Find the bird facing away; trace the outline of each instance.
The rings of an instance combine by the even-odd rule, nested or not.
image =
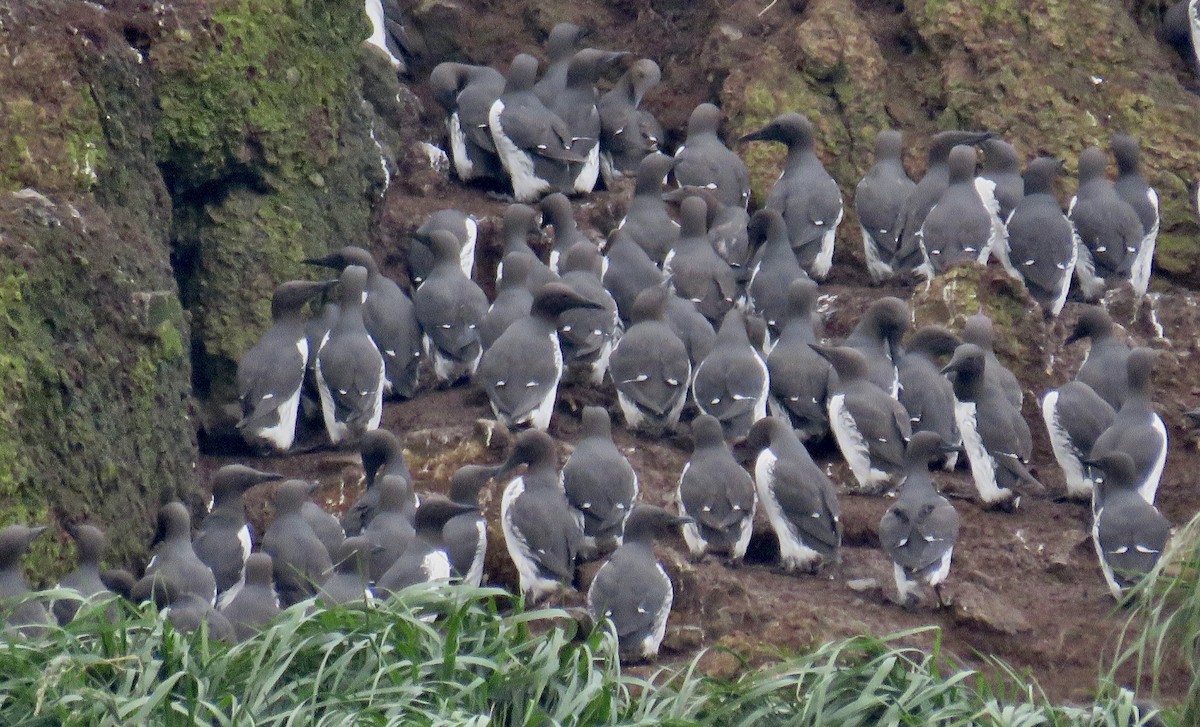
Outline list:
[[[610,550],[621,542],[623,527],[638,493],[637,475],[630,463],[613,442],[611,424],[607,410],[602,407],[590,406],[583,409],[580,440],[563,467],[563,485],[569,504],[582,515],[584,549],[594,551],[598,546]]]
[[[5,628],[26,637],[34,637],[42,633],[51,622],[49,614],[41,601],[27,601],[13,607],[15,603],[30,593],[22,568],[22,559],[33,540],[46,530],[46,526],[28,527],[14,523],[0,530],[0,601],[6,602]]]
[[[82,524],[73,526],[67,526],[66,530],[75,542],[78,556],[78,568],[59,580],[58,587],[76,591],[82,598],[89,599],[104,594],[113,594],[101,580],[100,563],[107,548],[107,538],[103,531],[91,525]],[[81,605],[80,601],[63,599],[53,602],[51,610],[60,626],[73,620]]]
[[[781,334],[767,358],[770,383],[769,409],[772,415],[789,421],[802,441],[816,441],[829,434],[829,425],[827,401],[834,377],[831,365],[811,348],[809,344],[818,343],[820,326],[816,308],[819,291],[816,283],[806,279],[794,280],[788,291],[788,302]]]
[[[1120,601],[1126,589],[1132,586],[1153,569],[1165,548],[1170,536],[1170,524],[1154,506],[1138,494],[1136,478],[1132,459],[1124,452],[1112,451],[1088,463],[1104,473],[1099,485],[1100,494],[1099,507],[1095,514],[1092,535],[1106,581],[1114,598]]]
[[[908,198],[916,186],[902,164],[902,133],[891,129],[880,131],[875,141],[875,163],[856,187],[855,208],[859,220],[868,272],[873,282],[878,284],[894,275],[892,264],[899,248],[901,213]]]
[[[190,593],[209,603],[216,603],[217,587],[213,572],[197,555],[193,547],[190,516],[186,507],[177,500],[163,505],[158,514],[157,530],[152,543],[153,556],[134,592],[137,600],[147,600],[156,581],[170,581],[181,595]]]
[[[744,162],[722,142],[717,133],[721,120],[721,111],[711,103],[702,103],[695,108],[689,117],[685,143],[676,151],[674,171],[675,177],[680,187],[690,186],[705,187],[713,190],[722,204],[746,208],[750,194],[750,177]]]
[[[231,623],[238,641],[243,641],[251,637],[267,625],[280,611],[279,599],[275,591],[273,579],[273,563],[270,555],[262,552],[251,553],[245,564],[245,583],[233,598],[220,608],[221,612]]]
[[[687,398],[692,371],[686,346],[667,322],[665,309],[669,292],[661,285],[644,290],[638,297],[632,312],[633,323],[620,338],[610,358],[610,374],[617,391],[618,402],[627,426],[634,430],[656,436],[675,429]]]
[[[263,536],[261,550],[271,556],[276,587],[282,605],[286,607],[313,596],[332,570],[332,564],[328,551],[302,515],[303,504],[317,488],[318,483],[299,480],[287,480],[279,485],[274,497],[275,517]]]
[[[709,552],[726,554],[730,565],[737,565],[742,561],[750,540],[757,503],[754,480],[736,461],[724,437],[720,422],[710,415],[702,414],[693,421],[694,450],[680,477],[677,494],[681,515],[695,521],[684,525],[683,535],[692,556],[699,559]]]
[[[769,376],[766,363],[751,343],[747,333],[746,321],[741,312],[735,309],[728,312],[722,322],[714,347],[697,368],[693,383],[693,395],[700,410],[714,417],[720,422],[726,437],[733,441],[745,438],[753,423],[766,415],[769,386]]]
[[[1024,175],[1024,194],[1007,220],[1007,248],[1001,256],[1001,261],[1013,276],[1023,281],[1030,294],[1049,315],[1058,316],[1065,303],[1078,254],[1073,227],[1062,211],[1052,189],[1062,164],[1061,160],[1042,157],[1031,162]]]
[[[234,596],[242,584],[245,563],[253,549],[250,529],[245,514],[244,494],[258,484],[284,479],[282,475],[261,471],[239,464],[222,466],[214,476],[212,486],[213,504],[193,540],[192,547],[198,558],[212,570],[216,583],[218,597],[223,601]]]

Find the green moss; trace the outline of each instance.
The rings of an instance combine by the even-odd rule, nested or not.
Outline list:
[[[97,171],[106,161],[107,147],[99,121],[99,116],[88,85],[82,83],[68,90],[39,87],[30,91],[52,97],[53,103],[28,95],[17,96],[0,102],[4,117],[5,133],[0,136],[0,190],[15,190],[29,186],[44,191],[88,191],[97,183]]]

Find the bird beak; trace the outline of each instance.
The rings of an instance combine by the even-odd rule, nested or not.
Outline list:
[[[302,260],[302,263],[315,266],[338,269],[344,267],[344,262],[340,254],[335,253],[319,258],[309,258]]]
[[[258,471],[255,476],[255,480],[254,485],[280,480],[284,479],[284,475],[277,473]]]
[[[1078,327],[1064,340],[1064,345],[1069,345],[1085,337],[1082,331]]]
[[[690,517],[680,516],[675,516],[670,522],[672,526],[679,526],[691,524],[695,523],[694,519]]]
[[[965,451],[964,445],[959,444],[942,443],[939,447],[939,451],[946,454],[955,453],[961,453]]]
[[[809,347],[820,356],[828,361],[832,352],[832,348],[821,344],[815,344],[809,343]]]
[[[775,126],[770,124],[757,131],[746,135],[737,140],[741,143],[753,141],[773,141],[777,140],[777,135]]]

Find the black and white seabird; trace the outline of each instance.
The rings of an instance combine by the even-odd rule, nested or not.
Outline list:
[[[790,112],[781,115],[761,130],[742,137],[741,141],[777,141],[787,145],[788,151],[781,175],[768,195],[766,207],[780,212],[786,223],[792,247],[801,265],[817,280],[823,280],[831,269],[837,227],[842,222],[844,211],[839,188],[815,153],[812,123],[800,113]]]
[[[754,480],[737,462],[725,439],[721,424],[716,418],[702,413],[692,423],[694,450],[680,477],[677,494],[681,515],[694,521],[683,526],[684,539],[693,557],[698,558],[710,552],[728,555],[730,564],[738,564],[743,559],[751,537],[757,504]]]
[[[386,55],[391,65],[397,73],[407,73],[407,66],[404,56],[408,49],[408,39],[407,34],[400,20],[400,9],[395,0],[390,0],[385,7],[383,0],[366,0],[365,9],[372,26],[372,34],[365,40],[368,44],[373,45]],[[392,11],[390,18],[388,10]]]
[[[372,255],[363,248],[349,246],[321,259],[310,259],[305,262],[343,271],[346,266],[360,266],[366,269],[367,275],[361,298],[363,324],[383,358],[385,366],[385,383],[387,390],[403,398],[410,398],[415,395],[418,382],[421,340],[412,300],[396,283],[382,274]],[[315,356],[318,351],[310,351],[310,356]]]
[[[704,359],[712,349],[716,340],[716,331],[710,321],[702,315],[693,301],[685,299],[668,290],[666,305],[666,320],[687,349],[692,366],[693,374],[700,361]]]
[[[584,407],[579,441],[564,465],[562,474],[565,493],[571,506],[582,515],[584,548],[593,551],[598,547],[608,550],[621,543],[623,527],[638,493],[638,477],[630,463],[613,442],[609,414],[603,407]]]
[[[751,310],[762,316],[767,325],[771,341],[777,339],[782,332],[789,303],[789,290],[794,281],[808,278],[793,252],[784,219],[778,210],[768,207],[756,212],[750,221],[749,234],[753,241],[762,241],[759,254],[750,274],[749,282],[746,287],[746,300]]]
[[[600,165],[602,177],[607,187],[611,189],[619,178],[637,171],[642,158],[658,151],[665,137],[661,126],[650,112],[640,108],[641,100],[661,81],[661,71],[657,63],[649,59],[639,59],[624,73],[611,90],[603,94],[597,104],[601,119]]]
[[[457,240],[451,233],[436,230],[432,235],[435,264],[428,277],[415,292],[413,300],[417,319],[423,332],[422,337],[423,346],[440,385],[451,385],[474,374],[482,354],[482,348],[479,336],[479,326],[489,307],[486,295],[474,281],[464,275],[459,265]]]
[[[585,48],[575,52],[568,63],[564,89],[545,102],[546,106],[563,120],[570,134],[570,150],[585,160],[580,163],[570,163],[570,188],[564,191],[587,195],[594,189],[600,174],[600,143],[602,128],[600,113],[598,108],[599,94],[595,85],[598,76],[603,68],[626,55],[592,48]]]
[[[957,426],[955,414],[956,399],[952,385],[942,373],[939,358],[950,357],[962,342],[957,335],[943,326],[931,325],[919,329],[906,342],[905,351],[898,364],[899,388],[898,399],[909,414],[914,434],[920,431],[931,431],[939,435],[943,442],[952,447],[960,447],[962,439]],[[953,471],[958,459],[958,451],[950,451],[945,458],[945,469]]]
[[[868,379],[895,398],[898,393],[899,383],[897,365],[902,353],[901,342],[911,323],[912,314],[907,303],[895,297],[889,296],[874,300],[842,344],[861,352],[868,363]]]
[[[33,540],[46,530],[46,526],[28,527],[14,523],[0,530],[0,601],[12,603],[29,594],[30,590],[25,580],[22,559]],[[5,629],[16,631],[25,637],[33,637],[42,633],[51,622],[50,615],[41,601],[28,600],[6,612]]]
[[[316,598],[328,606],[348,604],[365,604],[374,600],[374,595],[369,574],[369,564],[372,554],[381,547],[375,544],[366,535],[347,538],[332,556],[333,570],[322,584]]]
[[[149,582],[147,596],[158,608],[160,612],[177,632],[188,635],[206,626],[209,639],[231,644],[236,641],[236,634],[230,621],[210,603],[195,593],[186,589],[186,585],[173,578],[159,577]]]
[[[1106,309],[1100,306],[1089,306],[1084,308],[1071,333],[1064,341],[1065,346],[1085,338],[1090,339],[1090,348],[1076,375],[1076,380],[1086,383],[1115,410],[1119,411],[1127,394],[1129,386],[1127,364],[1130,351],[1129,345],[1115,334],[1112,320]]]
[[[1069,207],[1068,215],[1075,228],[1079,246],[1076,273],[1085,300],[1096,301],[1109,286],[1120,280],[1129,280],[1145,233],[1137,211],[1118,194],[1106,176],[1107,155],[1098,147],[1090,147],[1082,152],[1079,158],[1079,188]]]
[[[302,515],[302,505],[316,489],[319,483],[299,480],[287,480],[279,485],[274,497],[275,517],[263,536],[260,549],[272,557],[275,584],[282,605],[286,607],[313,596],[332,570],[332,563],[329,552]]]
[[[561,281],[581,297],[599,306],[594,308],[572,308],[561,312],[558,321],[558,335],[565,365],[568,369],[581,371],[592,384],[599,385],[605,377],[614,343],[619,335],[619,319],[616,301],[601,283],[602,259],[596,247],[589,242],[579,242],[563,257]]]
[[[197,557],[211,570],[216,582],[217,594],[222,603],[235,596],[243,581],[244,566],[253,549],[250,527],[245,516],[244,493],[258,484],[284,479],[282,475],[261,471],[239,464],[222,466],[214,476],[212,484],[213,503],[192,543],[192,547]]]
[[[289,281],[277,287],[272,299],[272,324],[255,345],[246,352],[238,362],[237,383],[243,417],[236,426],[248,442],[266,445],[278,451],[287,451],[294,443],[303,383],[310,352],[306,335],[303,308],[308,300],[330,288],[336,281],[323,282]]]
[[[454,576],[463,584],[478,587],[482,584],[484,563],[487,551],[487,524],[479,504],[479,493],[495,473],[497,468],[475,465],[465,465],[457,470],[452,477],[448,494],[451,501],[470,508],[449,519],[443,527],[443,539]]]
[[[645,250],[621,229],[617,229],[610,234],[608,247],[605,254],[606,266],[602,279],[604,286],[612,295],[617,304],[619,314],[623,322],[628,323],[631,318],[635,300],[645,290],[659,285],[664,282],[663,274]]]
[[[385,360],[364,325],[363,300],[368,273],[367,268],[351,264],[342,272],[340,284],[339,320],[329,332],[317,355],[315,372],[327,434],[331,442],[336,445],[377,428],[382,417],[385,383]]]
[[[561,267],[563,259],[569,250],[578,243],[585,243],[598,250],[598,245],[580,230],[574,216],[570,200],[559,191],[544,198],[540,203],[540,207],[554,231],[552,245],[549,255],[549,267],[555,274],[561,274]]]
[[[1151,379],[1156,351],[1148,348],[1134,348],[1127,360],[1128,392],[1111,425],[1098,436],[1088,456],[1093,461],[1112,451],[1120,451],[1129,455],[1134,463],[1133,477],[1136,490],[1148,503],[1153,504],[1166,460],[1168,448],[1168,434],[1161,417],[1154,411],[1151,393]]]
[[[528,241],[531,234],[541,238],[541,214],[536,208],[523,204],[517,203],[508,206],[504,212],[502,220],[502,231],[504,242],[504,258],[514,253],[520,253],[526,257],[528,268],[526,283],[531,292],[546,283],[557,280],[557,276],[538,256],[530,246]],[[505,275],[503,258],[497,270],[497,284],[503,283]]]
[[[1016,376],[998,358],[994,352],[994,327],[992,321],[982,310],[967,318],[961,332],[962,342],[974,344],[984,350],[986,362],[984,376],[989,386],[996,386],[1003,392],[1005,397],[1015,408],[1020,409],[1023,403],[1024,391]]]
[[[429,81],[434,97],[447,113],[446,124],[454,170],[461,181],[468,182],[478,179],[488,179],[501,182],[506,178],[489,129],[489,110],[504,90],[505,80],[501,73],[489,67],[450,62],[437,64],[431,73]]]
[[[773,417],[767,417],[755,423],[747,439],[747,447],[758,454],[753,468],[758,498],[778,539],[781,563],[786,571],[800,570],[814,572],[824,563],[836,560],[842,533],[839,508],[833,483],[821,468],[816,464],[787,421]]]
[[[707,205],[701,197],[689,196],[681,205],[681,235],[663,261],[663,270],[673,291],[682,298],[692,301],[703,315],[714,324],[720,321],[733,306],[738,296],[738,287],[735,273],[728,263],[717,254],[707,236]]]
[[[768,406],[772,416],[788,421],[802,441],[817,441],[829,434],[828,398],[834,375],[830,364],[809,346],[820,341],[819,327],[814,314],[819,293],[817,284],[806,278],[793,281],[788,292],[788,303],[781,334],[767,358],[770,383]]]
[[[152,544],[152,558],[134,589],[136,600],[147,600],[156,581],[163,580],[174,582],[182,593],[192,593],[210,604],[216,601],[217,587],[213,572],[197,555],[192,544],[191,522],[188,510],[181,502],[174,501],[161,506],[158,515],[157,528]]]
[[[361,534],[363,528],[373,519],[378,508],[379,493],[374,486],[385,475],[389,474],[399,476],[408,482],[411,490],[412,480],[400,441],[390,430],[378,429],[364,435],[359,444],[365,481],[365,492],[346,510],[341,519],[341,525],[347,536],[355,536]],[[413,504],[414,510],[417,503],[414,494]]]
[[[530,315],[508,327],[482,357],[474,380],[487,394],[493,411],[499,421],[510,428],[527,424],[544,431],[549,425],[564,367],[562,352],[557,334],[558,318],[564,311],[574,308],[599,308],[596,304],[580,296],[563,283],[550,283],[539,288],[535,295]]]
[[[693,110],[689,117],[685,142],[675,153],[674,175],[679,186],[707,187],[715,192],[722,204],[746,208],[750,194],[750,178],[746,166],[739,156],[723,143],[717,134],[721,119],[721,110],[709,103],[702,103]]]
[[[934,589],[940,605],[942,601],[940,587],[948,575],[960,525],[958,514],[950,503],[938,493],[930,476],[929,469],[932,461],[945,455],[951,448],[935,432],[917,432],[909,444],[905,458],[905,473],[898,499],[885,513],[879,525],[879,537],[882,548],[894,564],[894,575],[901,605],[913,605],[919,597],[919,588],[923,585]]]
[[[522,464],[529,465],[524,473],[508,481],[503,492],[501,504],[501,523],[507,550],[518,572],[520,591],[531,604],[540,601],[573,582],[576,556],[582,541],[582,529],[563,492],[556,441],[542,431],[530,430],[519,434],[508,458],[496,473],[496,479],[502,479]]]
[[[394,594],[407,587],[422,583],[448,583],[454,574],[443,534],[445,525],[452,519],[462,514],[478,512],[476,508],[455,502],[439,495],[432,495],[424,498],[414,517],[415,537],[412,543],[386,573],[379,578],[375,587],[378,592]]]
[[[66,530],[76,544],[78,564],[76,569],[61,578],[57,584],[58,588],[73,590],[83,599],[92,599],[102,594],[112,594],[101,579],[100,564],[107,546],[107,539],[105,533],[97,527],[86,524],[66,526]],[[59,599],[52,604],[51,610],[59,625],[64,625],[73,620],[81,605],[80,600],[68,599]]]
[[[1113,185],[1115,192],[1133,208],[1142,224],[1144,234],[1130,272],[1130,282],[1138,296],[1146,294],[1148,287],[1156,241],[1160,225],[1159,200],[1157,192],[1147,184],[1140,172],[1140,146],[1137,139],[1127,134],[1116,134],[1112,139],[1112,149],[1118,168],[1118,177]]]
[[[1065,304],[1078,253],[1073,227],[1064,214],[1053,192],[1053,185],[1063,162],[1058,159],[1040,157],[1029,164],[1023,177],[1024,195],[1007,218],[1007,247],[998,249],[1001,261],[1013,276],[1021,280],[1030,294],[1049,315],[1058,316]]]
[[[1196,0],[1178,0],[1166,8],[1162,18],[1162,26],[1159,37],[1166,43],[1173,47],[1191,72],[1200,80],[1200,2]]]
[[[546,107],[533,91],[538,65],[537,59],[525,54],[517,54],[507,72],[504,91],[491,107],[488,118],[490,131],[502,164],[511,182],[515,199],[519,202],[531,202],[550,192],[572,190],[571,163],[582,163],[586,160],[571,149],[572,136],[565,122]]]
[[[251,554],[245,564],[245,581],[242,587],[232,599],[219,608],[231,624],[239,642],[250,638],[273,620],[280,611],[279,600],[274,588],[272,559],[267,553],[257,552]]]
[[[657,285],[642,292],[633,308],[632,323],[619,340],[610,357],[610,375],[617,390],[617,399],[627,426],[635,431],[644,431],[656,436],[675,429],[687,398],[692,370],[686,346],[667,321],[665,308],[670,291]]]
[[[617,638],[620,658],[623,662],[651,659],[656,656],[665,633],[667,621],[673,601],[673,587],[664,569],[655,557],[653,546],[655,538],[673,533],[679,526],[690,522],[689,518],[675,516],[656,506],[639,503],[627,519],[625,541],[596,573],[587,593],[587,609],[597,623],[610,620]]]
[[[415,537],[414,520],[416,509],[411,484],[402,477],[390,474],[381,476],[373,488],[378,494],[378,507],[375,515],[362,531],[362,536],[367,538],[374,546],[368,557],[368,577],[373,582],[377,582],[411,545]]]
[[[1070,381],[1046,393],[1041,402],[1041,410],[1055,457],[1063,471],[1068,495],[1070,498],[1092,500],[1094,494],[1096,478],[1085,463],[1098,437],[1111,426],[1116,416],[1115,410],[1088,385],[1080,381]]]
[[[902,135],[900,131],[888,129],[878,132],[875,143],[875,163],[856,187],[855,208],[859,220],[868,272],[876,285],[894,275],[892,267],[899,245],[901,213],[908,198],[916,186],[904,168],[902,156]]]
[[[754,422],[766,416],[769,381],[769,373],[765,360],[749,339],[746,319],[739,310],[731,310],[725,315],[712,350],[697,367],[693,382],[693,395],[697,405],[701,411],[714,417],[719,421],[727,439],[738,440],[746,436]]]
[[[656,265],[661,265],[680,236],[680,225],[671,216],[662,194],[663,185],[674,165],[674,158],[660,153],[653,153],[643,157],[638,164],[635,188],[625,215],[619,223],[620,232],[641,247]]]
[[[544,74],[534,86],[534,92],[541,101],[548,106],[565,91],[570,62],[578,50],[578,45],[591,31],[587,28],[570,23],[558,23],[551,30],[546,40],[545,49],[548,59],[548,64]]]
[[[1032,454],[1032,434],[1019,408],[1012,405],[999,388],[989,384],[985,375],[986,355],[983,349],[973,344],[963,343],[955,352],[949,364],[943,368],[943,373],[951,375],[956,398],[955,415],[978,495],[986,506],[1014,506],[1020,501],[1013,488],[1021,485],[1023,489],[1040,494],[1046,489],[1029,473],[1027,466]]]
[[[848,347],[835,347],[810,344],[811,348],[831,363],[838,380],[828,399],[828,410],[830,426],[842,454],[858,484],[857,491],[868,494],[880,494],[899,482],[904,472],[904,451],[912,432],[909,414],[899,402],[869,378],[869,367],[866,357],[856,349]]]
[[[1170,536],[1170,524],[1162,514],[1139,494],[1133,460],[1124,452],[1114,451],[1088,463],[1104,473],[1099,485],[1092,536],[1106,581],[1114,598],[1120,600],[1126,589],[1134,585],[1154,568],[1166,547]]]
[[[457,238],[460,250],[459,257],[461,267],[465,276],[471,278],[474,270],[476,245],[478,238],[478,222],[475,217],[456,209],[442,209],[431,214],[426,220],[412,235],[413,244],[408,247],[408,269],[413,285],[418,286],[425,280],[435,263],[431,234],[439,229],[452,233]]]
[[[528,316],[532,307],[533,295],[527,283],[530,271],[535,261],[531,255],[518,251],[505,256],[502,263],[506,274],[497,282],[496,296],[479,324],[479,339],[484,350],[488,349],[501,334],[514,322]]]
[[[706,224],[708,240],[715,251],[734,271],[736,278],[740,284],[745,280],[752,265],[752,256],[748,228],[750,217],[746,209],[740,206],[723,204],[713,190],[707,188],[690,186],[674,190],[663,195],[664,200],[674,203],[678,203],[690,196],[697,196],[704,200],[706,207]]]
[[[948,160],[948,186],[926,217],[919,233],[927,267],[918,268],[918,272],[930,277],[944,272],[952,266],[965,260],[985,265],[995,246],[1004,244],[1005,229],[998,216],[998,203],[994,196],[994,183],[987,179],[975,176],[977,154],[973,147],[961,145],[951,150]]]
[[[999,138],[988,138],[979,143],[983,156],[983,160],[978,176],[991,181],[994,185],[994,196],[998,204],[998,215],[1002,223],[1006,221],[1025,194],[1024,183],[1021,173],[1019,158],[1014,146]]]

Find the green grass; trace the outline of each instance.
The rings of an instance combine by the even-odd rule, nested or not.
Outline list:
[[[700,656],[684,667],[663,667],[644,679],[621,673],[612,636],[603,629],[583,635],[565,611],[499,610],[509,597],[500,590],[416,588],[372,608],[290,609],[258,636],[234,647],[206,641],[202,634],[180,635],[153,612],[101,604],[86,607],[76,622],[28,640],[8,636],[0,640],[0,725],[612,725],[1143,725],[1129,692],[1118,691],[1087,708],[1052,706],[1035,686],[1000,664],[998,679],[956,667],[936,647],[931,654],[899,645],[917,633],[848,639],[723,682],[700,675]]]

